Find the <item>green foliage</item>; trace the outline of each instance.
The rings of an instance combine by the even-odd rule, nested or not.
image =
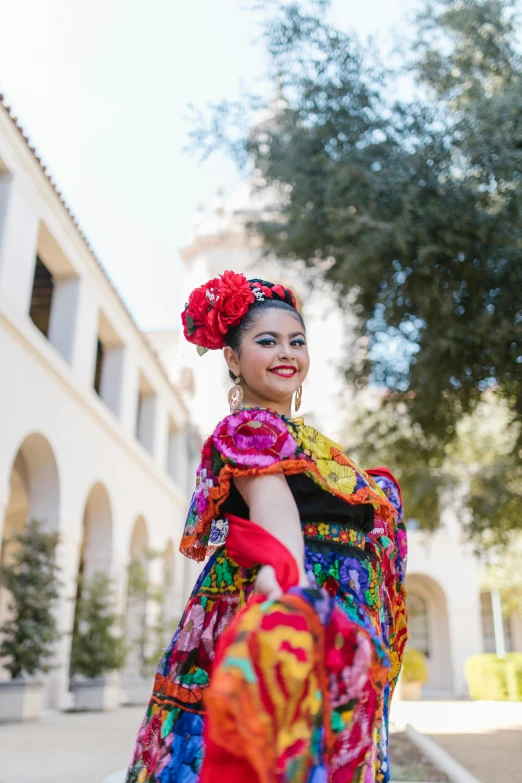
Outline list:
[[[140,673],[141,677],[149,677],[154,673],[171,635],[177,626],[178,620],[174,619],[166,624],[163,614],[165,591],[162,587],[152,584],[148,576],[148,564],[153,560],[163,556],[161,552],[148,551],[143,560],[132,560],[128,569],[128,607],[136,621],[130,629],[132,647],[138,650]],[[155,619],[152,623],[148,621],[148,614],[154,615]],[[148,611],[152,607],[152,612]]]
[[[522,653],[508,653],[503,659],[493,654],[488,653],[472,657],[466,663],[466,677],[471,698],[477,700],[522,701]]]
[[[51,668],[48,662],[55,643],[60,636],[53,610],[59,595],[59,570],[56,560],[56,550],[59,539],[58,534],[45,532],[40,522],[33,520],[28,522],[23,533],[12,536],[7,543],[10,555],[7,563],[0,566],[0,584],[9,591],[8,618],[0,628],[0,659],[6,659],[5,667],[13,679],[47,672]]]
[[[515,609],[522,601],[522,554],[519,541],[521,522],[519,510],[522,491],[522,470],[516,455],[516,444],[519,437],[519,426],[509,406],[493,392],[485,393],[472,413],[463,416],[457,424],[454,439],[442,447],[436,437],[427,438],[419,425],[413,423],[406,407],[385,401],[375,410],[368,410],[368,403],[355,397],[342,441],[349,452],[357,455],[358,461],[366,466],[388,465],[401,483],[406,519],[415,518],[424,530],[434,531],[438,528],[443,504],[453,503],[466,533],[478,552],[489,552],[494,558],[496,549],[504,551],[488,572],[492,578],[491,585],[501,589],[503,600]]]
[[[112,588],[109,578],[105,573],[99,571],[94,573],[91,579],[81,584],[81,591],[76,603],[75,630],[73,634],[71,657],[71,674],[79,674],[88,678],[95,678],[122,667],[127,653],[123,640],[118,633],[120,622],[114,610],[114,600]]]
[[[405,682],[419,682],[423,684],[428,680],[428,672],[426,656],[420,651],[414,648],[407,647],[404,653],[402,663],[402,676]]]
[[[409,102],[392,101],[395,74],[385,70],[356,38],[334,27],[314,3],[271,3],[269,16],[262,17],[272,73],[283,73],[289,104],[273,118],[244,133],[246,102],[216,107],[207,129],[200,125],[193,138],[204,152],[221,145],[252,163],[258,187],[280,195],[272,219],[258,222],[252,228],[262,236],[266,250],[289,264],[301,261],[331,284],[341,305],[357,315],[357,340],[346,360],[346,375],[360,387],[371,383],[391,389],[390,404],[405,405],[411,425],[419,425],[425,443],[437,442],[439,451],[455,437],[458,422],[473,411],[486,390],[494,388],[513,413],[516,423],[522,421],[522,262],[522,125],[521,59],[517,47],[517,30],[508,0],[432,0],[418,16],[416,41],[403,67],[411,69],[421,89],[420,96]],[[499,464],[476,490],[481,499],[504,479],[511,466]],[[512,518],[511,489],[499,500]],[[512,460],[520,464],[520,440]],[[244,123],[230,132],[230,121]]]
[[[343,442],[349,454],[355,455],[359,463],[367,467],[386,465],[391,469],[401,485],[406,519],[416,519],[422,529],[432,531],[438,529],[441,513],[441,494],[444,489],[451,489],[454,483],[452,477],[444,468],[444,453],[439,450],[436,443],[425,438],[420,427],[412,424],[406,409],[385,403],[372,412],[364,401],[356,398],[351,406],[351,420],[346,424]]]

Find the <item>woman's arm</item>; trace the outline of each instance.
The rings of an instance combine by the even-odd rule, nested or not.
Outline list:
[[[234,481],[238,490],[249,507],[250,518],[281,542],[290,552],[296,561],[299,573],[299,585],[309,586],[304,567],[304,543],[297,505],[283,473],[253,477],[235,477]],[[256,591],[267,594],[271,598],[276,598],[281,592],[272,567],[266,566],[260,570],[256,583]]]

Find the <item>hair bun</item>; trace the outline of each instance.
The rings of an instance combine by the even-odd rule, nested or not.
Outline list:
[[[295,308],[296,302],[292,292],[280,285],[274,285],[266,281],[258,279],[247,280],[243,274],[225,270],[223,274],[192,291],[181,315],[185,338],[198,347],[198,352],[202,354],[209,350],[223,348],[226,344],[224,339],[229,329],[239,324],[253,303],[267,299],[277,299],[285,302]]]

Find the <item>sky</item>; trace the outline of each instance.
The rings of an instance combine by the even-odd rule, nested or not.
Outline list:
[[[272,88],[266,81],[267,59],[248,0],[96,0],[0,0],[0,90],[37,148],[108,273],[142,330],[169,329],[179,323],[181,262],[178,249],[184,245],[196,206],[201,202],[208,211],[219,186],[229,195],[241,180],[231,160],[216,154],[204,163],[186,149],[190,127],[188,104],[204,108],[208,103],[237,97],[242,84],[270,92]],[[353,29],[363,38],[371,34],[385,51],[406,28],[406,21],[421,0],[333,0],[332,19],[346,29]]]

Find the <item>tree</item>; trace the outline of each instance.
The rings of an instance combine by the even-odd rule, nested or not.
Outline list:
[[[110,579],[104,572],[96,571],[90,579],[82,584],[80,593],[76,603],[75,629],[73,636],[71,654],[71,673],[83,675],[88,678],[95,678],[122,667],[127,653],[122,637],[118,633],[119,619],[114,610],[114,598]]]
[[[262,236],[266,250],[289,264],[300,259],[333,284],[340,304],[358,315],[357,340],[368,347],[358,362],[347,356],[347,375],[360,387],[370,383],[389,388],[388,406],[405,405],[412,425],[416,424],[441,460],[445,444],[455,437],[457,422],[476,407],[485,390],[492,389],[508,404],[518,422],[522,421],[522,258],[522,190],[521,61],[516,44],[517,29],[509,0],[432,0],[417,18],[418,33],[409,62],[424,95],[411,102],[389,100],[395,74],[381,67],[357,39],[332,26],[316,3],[272,3],[263,24],[272,71],[283,73],[289,105],[280,111],[276,121],[256,128],[250,133],[230,133],[230,122],[245,116],[244,104],[215,106],[209,127],[200,125],[193,138],[205,152],[220,144],[250,160],[259,187],[279,194],[273,217],[252,227]]]
[[[351,419],[347,422],[344,440],[351,453],[356,453],[360,462],[366,465],[385,464],[390,466],[401,484],[407,518],[416,519],[423,530],[435,531],[439,524],[442,504],[454,495],[460,496],[455,511],[459,514],[463,529],[479,554],[486,553],[496,561],[495,574],[506,574],[510,569],[501,567],[506,561],[506,549],[510,550],[513,564],[513,552],[518,551],[519,559],[522,522],[520,516],[520,498],[522,494],[522,469],[517,458],[516,444],[520,437],[520,427],[508,405],[489,391],[471,413],[464,415],[457,424],[455,438],[441,451],[425,438],[418,424],[412,424],[405,406],[398,406],[391,418],[387,406],[379,406],[369,411],[367,401],[352,406]],[[504,579],[505,586],[518,584],[511,579]]]
[[[148,563],[165,555],[161,552],[147,551],[143,560],[132,560],[128,568],[128,610],[132,619],[132,625],[129,629],[132,635],[131,644],[136,650],[140,677],[148,677],[153,674],[162,656],[170,635],[178,624],[178,618],[173,618],[166,623],[163,611],[165,600],[165,592],[164,588],[151,582],[148,576]],[[153,622],[148,618],[153,614]]]
[[[60,582],[58,576],[59,569],[56,560],[56,550],[59,539],[58,533],[45,532],[38,521],[33,520],[26,525],[24,532],[13,536],[9,539],[11,551],[10,562],[0,565],[0,582],[11,594],[8,609],[9,616],[0,628],[0,659],[7,659],[5,667],[13,679],[50,671],[48,660],[51,656],[54,644],[60,636],[53,610],[59,595]]]

